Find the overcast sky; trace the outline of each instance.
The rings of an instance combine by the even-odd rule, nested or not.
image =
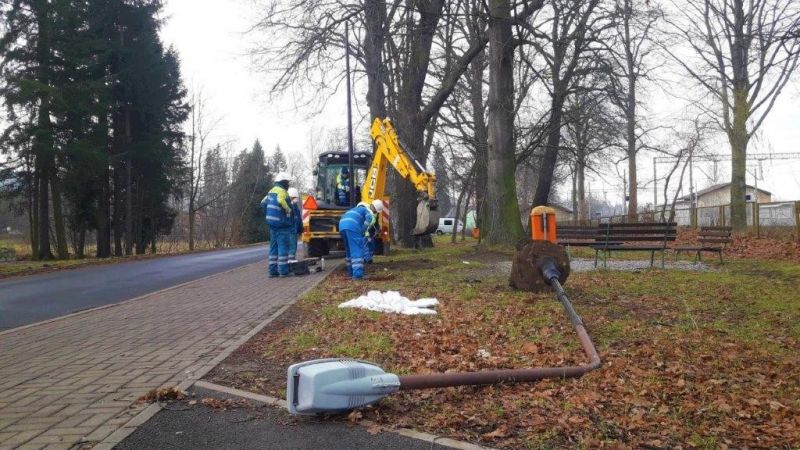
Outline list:
[[[187,86],[202,86],[212,113],[222,119],[215,135],[218,141],[233,141],[235,151],[251,145],[258,138],[269,153],[278,145],[286,152],[301,152],[306,158],[310,131],[345,127],[344,94],[339,95],[323,115],[314,119],[307,119],[308,111],[295,112],[291,99],[271,100],[267,94],[268,86],[265,79],[254,71],[246,54],[249,40],[254,37],[244,35],[255,16],[251,0],[166,0],[165,14],[166,22],[162,31],[164,41],[178,49]],[[750,146],[750,152],[800,152],[800,79],[786,89],[763,127],[762,140]],[[763,179],[758,182],[759,186],[771,191],[775,199],[800,199],[800,160],[763,162]],[[590,178],[590,189],[600,198],[605,194],[612,203],[621,196],[622,185],[613,174],[603,179],[598,177]],[[646,157],[638,161],[641,182],[652,181],[652,158]],[[702,173],[711,169],[710,165],[698,164],[694,179],[699,190],[710,184]],[[652,107],[657,110],[674,101],[659,93],[651,94]],[[652,200],[652,190],[641,190],[640,205]],[[729,179],[730,165],[721,165],[725,178]],[[729,154],[729,150],[721,140],[719,154]],[[365,99],[356,97],[355,102],[365,103]],[[748,183],[753,185],[753,177],[749,174]],[[667,170],[667,166],[659,166],[659,171]],[[368,133],[366,129],[355,132]],[[562,194],[569,194],[565,187]]]

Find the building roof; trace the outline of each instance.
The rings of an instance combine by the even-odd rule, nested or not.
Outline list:
[[[719,190],[724,189],[729,187],[731,182],[713,185],[708,187],[700,190],[695,193],[696,197],[700,197],[706,194]],[[772,195],[771,192],[759,188],[758,191],[768,195]],[[680,198],[680,200],[686,201],[690,201],[690,197],[691,196],[687,195]],[[751,185],[747,184],[745,187],[755,189],[755,187]]]

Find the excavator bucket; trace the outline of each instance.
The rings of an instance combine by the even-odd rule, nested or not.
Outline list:
[[[435,200],[433,202],[429,199],[423,199],[418,202],[416,225],[412,233],[417,236],[433,234],[439,226],[439,216],[438,206]]]

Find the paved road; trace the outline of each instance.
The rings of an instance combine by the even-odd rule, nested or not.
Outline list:
[[[5,280],[0,280],[0,331],[57,317],[85,309],[112,304],[182,283],[265,259],[267,254],[265,246],[247,247],[247,248],[216,251],[89,267]]]
[[[446,450],[450,447],[387,432],[371,435],[365,427],[345,425],[341,422],[314,418],[293,418],[284,411],[273,407],[251,403],[249,407],[226,410],[215,410],[202,406],[200,400],[208,397],[236,399],[212,391],[194,388],[196,404],[191,405],[186,401],[170,404],[134,432],[125,440],[116,446],[114,450],[172,449],[282,449],[336,450],[365,449],[398,450]]]

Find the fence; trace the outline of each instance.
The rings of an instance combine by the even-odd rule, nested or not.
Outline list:
[[[747,225],[756,235],[780,233],[790,233],[800,240],[800,201],[783,201],[785,202],[753,203],[747,203]],[[725,226],[731,224],[730,211],[730,205],[676,209],[673,221],[680,226],[695,228],[703,226]],[[603,223],[623,223],[631,221],[630,217],[621,215],[596,218],[590,220],[574,221],[563,221],[564,224],[579,225],[597,225]],[[662,220],[660,210],[641,212],[637,214],[637,222],[657,222]],[[669,216],[671,209],[667,208],[664,216]]]

